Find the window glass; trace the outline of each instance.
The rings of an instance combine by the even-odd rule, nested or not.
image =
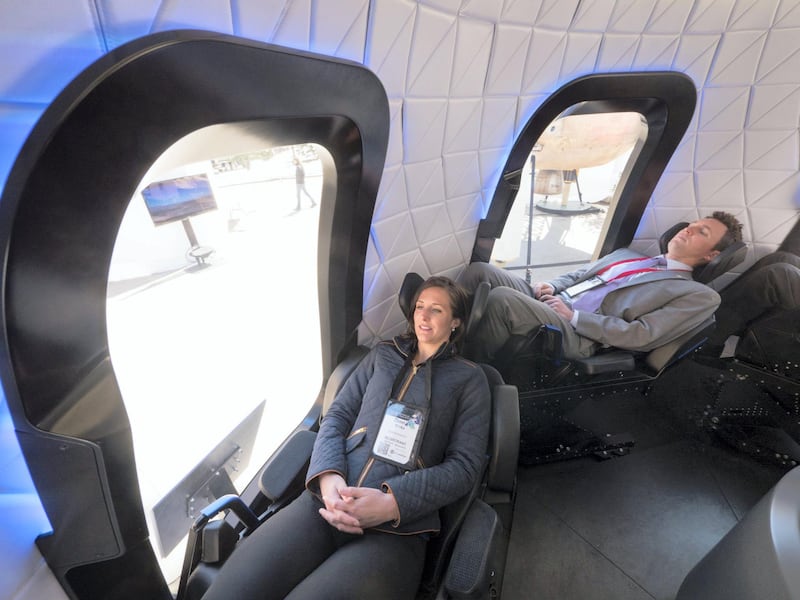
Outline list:
[[[182,539],[197,512],[232,486],[238,493],[250,482],[269,455],[303,419],[317,397],[322,378],[317,276],[317,244],[322,173],[320,145],[300,145],[270,148],[162,169],[158,162],[143,179],[126,212],[116,242],[108,281],[107,318],[110,355],[131,422],[141,492],[153,542],[168,581],[176,582],[184,552]]]
[[[532,148],[521,177],[520,185],[502,235],[494,245],[491,261],[532,282],[544,280],[578,268],[596,258],[608,223],[614,210],[621,179],[627,165],[636,159],[637,140],[645,140],[647,132],[646,120],[638,112],[590,113],[590,103],[569,108],[547,127]]]

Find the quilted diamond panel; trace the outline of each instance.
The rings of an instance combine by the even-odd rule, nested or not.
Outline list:
[[[704,131],[713,131],[736,130],[740,129],[744,126],[748,107],[750,91],[750,87],[728,87],[724,88],[708,88],[703,92],[700,113],[700,120],[699,127]]]
[[[317,52],[360,62],[364,62],[364,56],[369,0],[337,0],[336,4],[320,2],[315,5],[313,29],[311,44]]]
[[[610,72],[617,71],[626,71],[631,69],[636,57],[640,43],[640,36],[631,34],[605,34],[598,58],[597,65],[597,70]]]
[[[535,25],[538,17],[542,10],[543,5],[548,4],[545,0],[504,0],[501,15],[501,21],[510,24]]]
[[[741,166],[743,159],[743,133],[736,131],[724,131],[720,132],[702,132],[697,135],[696,160],[696,167],[704,169],[717,169],[729,166]]]
[[[481,188],[479,161],[478,155],[476,151],[445,155],[443,162],[445,181],[446,198],[453,198],[471,194],[476,194]],[[461,215],[457,215],[458,220],[461,220]]]
[[[447,103],[443,97],[442,99],[419,100],[406,100],[403,112],[403,128],[405,161],[411,163],[440,157],[442,152],[446,119]]]
[[[556,89],[556,84],[559,80],[559,75],[566,51],[567,37],[566,32],[551,31],[540,29],[534,29],[524,70],[523,83],[523,93],[529,94],[534,92],[549,91]]]
[[[720,40],[719,36],[700,35],[696,36],[688,36],[684,35],[681,40],[674,62],[673,67],[692,78],[698,87],[703,87],[708,77],[708,73],[715,55]],[[681,65],[679,70],[676,65]]]
[[[404,167],[406,180],[408,204],[411,210],[432,205],[442,205],[441,200],[445,192],[444,183],[444,176],[441,160],[432,160],[423,163],[409,164]]]
[[[457,27],[457,19],[453,16],[419,7],[413,37],[411,54],[407,72],[407,94],[412,97],[427,96],[446,96],[449,88],[449,76],[452,68]]]
[[[0,64],[0,99],[22,104],[31,103],[47,103],[88,64],[100,57],[106,49],[104,40],[97,30],[95,17],[88,4],[78,0],[67,0],[53,5],[29,6],[28,10],[6,3],[6,9],[0,8],[5,13],[0,20],[0,52],[4,58]],[[18,13],[9,14],[18,9]]]
[[[481,146],[485,148],[500,146],[506,148],[511,143],[514,130],[517,102],[516,97],[501,97],[497,98],[487,98],[484,103],[481,127]]]
[[[134,6],[126,0],[104,0],[95,3],[99,21],[105,33],[105,38],[110,50],[133,38],[148,34],[161,4],[160,0],[146,0],[138,3]],[[149,18],[142,18],[142,14],[147,14]]]
[[[743,185],[743,175],[741,170],[704,170],[696,172],[696,196],[697,204],[703,214],[714,212],[706,207],[727,207],[731,209],[737,208],[734,203],[744,206],[744,202],[739,193]]]
[[[390,123],[390,133],[385,163],[387,168],[401,163],[404,157],[403,136],[402,126],[403,104],[402,99],[389,99]]]
[[[504,3],[496,0],[462,0],[462,4],[460,9],[459,14],[465,16],[472,16],[491,23],[500,21]]]
[[[637,51],[634,64],[643,69],[650,70],[667,70],[671,68],[681,39],[675,35],[648,35],[641,38]]]
[[[382,0],[374,3],[371,8],[371,25],[369,29],[365,64],[380,77],[389,97],[401,97],[405,90],[406,75],[416,14],[416,5],[406,0]]]
[[[524,61],[528,48],[531,32],[529,28],[513,26],[498,26],[497,34],[494,39],[494,45],[486,81],[485,91],[487,95],[494,95],[509,94],[518,95],[520,91]]]
[[[657,3],[656,0],[618,0],[614,5],[606,30],[610,32],[625,33],[637,33],[647,29]]]
[[[450,89],[450,97],[457,97],[482,96],[494,37],[494,27],[489,23],[463,18],[459,20]]]
[[[566,51],[562,62],[561,77],[562,81],[567,81],[582,75],[593,72],[603,37],[600,33],[571,33],[568,37]]]
[[[670,0],[658,0],[654,6],[646,29],[647,35],[670,34],[677,34],[684,31],[693,8],[693,3]]]
[[[187,27],[214,29],[218,28],[221,23],[226,25],[223,31],[231,33],[233,23],[230,3],[224,0],[199,0],[190,2],[186,0],[168,0],[161,3],[153,22],[154,30],[159,31]]]
[[[777,0],[761,0],[757,3],[745,2],[739,2],[735,4],[731,13],[728,29],[732,31],[753,30],[765,30],[769,28],[772,23],[773,18],[780,2]]]
[[[543,0],[540,7],[534,24],[538,27],[563,31],[567,31],[570,27],[577,9],[581,3],[580,0]]]
[[[659,204],[659,208],[689,206],[695,206],[694,183],[693,173],[690,171],[683,172],[675,171],[671,171],[662,176],[657,186],[656,191],[660,200]]]
[[[389,218],[402,214],[408,210],[406,182],[404,170],[401,166],[396,166],[385,170],[379,189],[376,205],[373,216],[373,221],[377,223]]]
[[[281,0],[265,3],[258,0],[244,0],[238,4],[236,13],[239,35],[290,47],[304,49],[309,49],[312,17],[311,12],[311,0]]]
[[[775,14],[773,25],[773,30],[788,28],[795,28],[800,27],[800,5],[796,2],[779,2],[777,10]]]
[[[711,72],[709,84],[714,85],[724,85],[751,84],[755,79],[755,74],[757,65],[766,41],[766,34],[762,32],[749,32],[728,33],[724,35]]]
[[[695,149],[696,134],[689,130],[684,136],[684,138],[679,145],[669,163],[668,172],[672,172],[691,171],[694,157]]]
[[[720,33],[724,31],[727,25],[734,7],[736,0],[698,0],[694,2],[689,19],[684,29],[687,33]]]
[[[454,152],[467,151],[478,147],[480,132],[481,117],[483,105],[479,98],[469,98],[467,99],[453,100],[448,103],[445,132],[444,149],[445,154]]]
[[[756,128],[770,130],[779,129],[792,123],[796,123],[800,117],[800,85],[788,85],[786,86],[758,86],[753,90],[749,111],[747,126],[751,129]]]
[[[796,195],[800,181],[796,168],[789,171],[759,170],[746,169],[744,173],[744,197],[748,206],[775,209],[786,208],[786,196]],[[786,213],[786,222],[793,222],[790,213]],[[779,242],[782,237],[774,239]]]
[[[756,78],[762,84],[786,84],[797,83],[797,78],[792,76],[800,70],[800,37],[795,30],[773,30],[768,35],[758,66]]]
[[[608,31],[608,26],[615,3],[598,0],[583,0],[579,5],[577,10],[573,18],[571,29],[575,31]]]
[[[745,144],[744,167],[750,169],[779,170],[792,170],[797,168],[800,158],[798,154],[798,134],[797,129],[786,131],[745,131]]]

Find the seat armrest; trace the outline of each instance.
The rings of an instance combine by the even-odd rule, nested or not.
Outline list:
[[[593,375],[604,373],[619,371],[630,371],[635,369],[635,357],[633,353],[622,350],[611,350],[613,351],[604,352],[588,357],[574,360],[574,364],[580,373],[586,375]]]
[[[518,392],[516,386],[504,385],[493,385],[493,407],[490,458],[488,473],[487,484],[490,489],[512,493],[515,485],[520,441],[520,418]]]
[[[218,514],[224,511],[230,510],[249,528],[257,526],[258,522],[257,516],[251,510],[240,497],[234,494],[226,494],[217,499],[202,510],[200,515],[194,522],[192,526],[193,531],[201,531],[211,519]]]
[[[505,565],[506,541],[503,527],[495,511],[481,500],[476,499],[471,506],[458,537],[445,577],[444,586],[452,599],[459,600],[486,600],[498,596],[502,583],[502,576]]]
[[[285,494],[295,487],[299,479],[304,477],[316,437],[316,433],[309,430],[297,430],[289,438],[274,454],[262,472],[259,483],[259,487],[262,493],[273,502],[283,498]]]

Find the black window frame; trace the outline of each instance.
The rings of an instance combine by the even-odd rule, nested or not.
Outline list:
[[[314,142],[325,147],[333,158],[324,161],[318,251],[318,269],[323,375],[326,379],[340,357],[354,345],[362,315],[364,270],[372,215],[386,155],[390,123],[387,95],[378,78],[361,64],[206,31],[178,30],[149,35],[114,49],[87,68],[60,93],[37,122],[14,163],[0,200],[0,239],[3,245],[0,377],[23,455],[54,532],[36,542],[60,583],[72,598],[171,598],[151,546],[140,496],[129,421],[110,361],[105,317],[109,268],[119,226],[137,186],[153,163],[178,140],[213,125],[234,136],[237,130],[263,138],[264,146]],[[217,156],[225,142],[217,135],[204,157]]]
[[[617,193],[616,207],[600,249],[600,256],[630,244],[658,181],[688,128],[693,116],[697,100],[695,83],[686,74],[671,71],[589,74],[566,84],[545,100],[529,119],[514,143],[501,173],[486,216],[479,224],[470,262],[489,262],[495,242],[501,235],[516,196],[525,164],[535,143],[551,122],[573,106],[576,114],[624,112],[638,112],[647,122],[647,136],[634,150],[635,160],[623,174]]]

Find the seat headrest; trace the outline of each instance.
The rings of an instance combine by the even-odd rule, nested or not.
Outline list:
[[[415,294],[420,285],[425,281],[419,274],[411,272],[406,274],[402,283],[398,296],[398,302],[404,316],[407,317],[410,313]]]
[[[674,225],[662,233],[659,239],[659,243],[660,253],[665,254],[668,249],[668,244],[672,237],[690,224],[687,222],[679,222]]]
[[[711,261],[706,264],[697,266],[693,271],[693,278],[697,281],[703,283],[708,284],[741,263],[745,259],[747,252],[747,245],[743,242],[739,241],[731,244]],[[659,237],[659,247],[662,254],[667,252],[668,248],[668,244],[673,236],[690,224],[687,222],[679,222],[668,229]]]
[[[727,247],[708,263],[695,267],[693,273],[693,277],[696,281],[707,284],[729,271],[743,261],[747,253],[747,245],[743,242],[737,241]]]

